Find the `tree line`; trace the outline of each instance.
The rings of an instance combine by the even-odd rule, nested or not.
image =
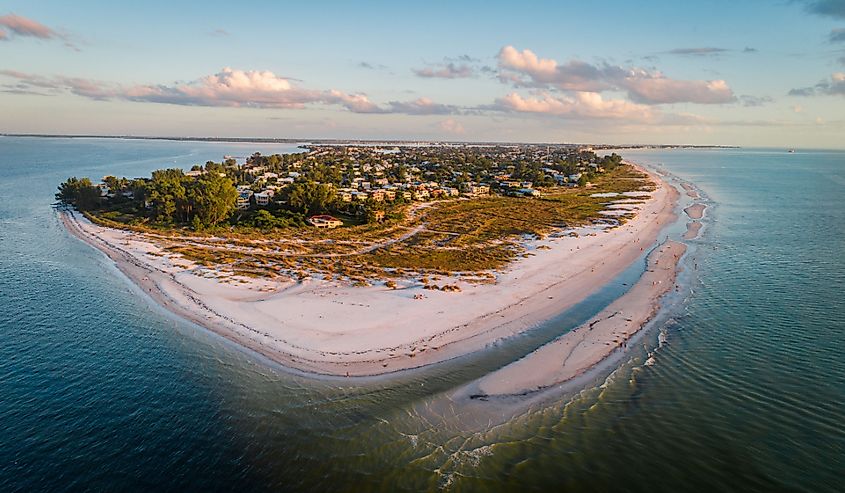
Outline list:
[[[188,224],[197,229],[216,225],[228,219],[235,209],[238,194],[234,184],[230,178],[220,173],[206,173],[196,177],[187,176],[179,169],[154,170],[150,179],[129,180],[125,178],[105,177],[104,182],[111,197],[103,197],[100,187],[93,185],[90,179],[72,177],[59,185],[56,199],[61,203],[73,206],[82,211],[95,210],[106,202],[124,200],[132,202],[141,210],[148,210],[149,217],[155,221],[166,224]]]

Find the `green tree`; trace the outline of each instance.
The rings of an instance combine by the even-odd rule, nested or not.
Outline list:
[[[59,185],[58,191],[55,195],[56,200],[57,200],[64,204],[75,204],[79,193],[80,181],[77,177],[71,177]]]
[[[312,182],[295,183],[289,188],[288,203],[293,209],[306,215],[317,213],[326,212],[336,203],[336,190],[332,185],[326,184],[320,184]]]
[[[95,208],[100,203],[101,199],[100,189],[92,184],[91,180],[88,178],[77,179],[76,177],[72,177],[58,187],[58,193],[55,194],[56,199],[65,204],[73,205],[80,210],[90,210]]]
[[[182,214],[185,212],[186,192],[183,172],[179,169],[154,170],[151,180],[146,184],[147,198],[152,204],[153,216],[157,221],[169,222],[183,220],[187,220],[187,214]]]
[[[223,221],[229,217],[236,207],[237,191],[232,181],[227,177],[213,173],[201,176],[189,190],[187,201],[191,204],[194,218],[199,218],[199,223],[205,226],[213,226]]]

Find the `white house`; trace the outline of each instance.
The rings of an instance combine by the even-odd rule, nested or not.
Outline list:
[[[307,222],[313,226],[319,228],[325,228],[332,229],[343,225],[342,221],[329,215],[316,215],[308,218]]]

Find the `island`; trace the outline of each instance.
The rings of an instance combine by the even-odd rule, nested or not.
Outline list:
[[[163,307],[287,367],[311,374],[351,377],[377,375],[427,366],[481,350],[488,345],[534,328],[588,298],[658,246],[662,230],[676,219],[677,190],[659,175],[613,154],[600,156],[588,145],[352,144],[311,144],[296,154],[229,156],[188,169],[161,169],[144,178],[70,178],[59,186],[60,213],[67,230],[108,255],[125,274]],[[665,289],[642,289],[619,303],[645,305],[638,312],[636,328],[597,331],[591,343],[619,347],[655,312],[652,308]],[[670,284],[683,249],[669,244],[659,258],[667,272],[660,280]],[[588,352],[577,368],[588,368],[608,355],[605,350]],[[511,393],[510,387],[486,385],[485,393]],[[564,377],[552,370],[554,383]]]

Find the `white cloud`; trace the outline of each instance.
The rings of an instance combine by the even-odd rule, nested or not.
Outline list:
[[[600,92],[611,90],[626,90],[630,98],[636,102],[648,104],[667,104],[688,102],[702,104],[716,104],[734,102],[736,98],[725,80],[678,80],[669,78],[661,73],[638,68],[628,68],[606,64],[597,66],[578,60],[571,60],[564,64],[559,64],[556,60],[540,58],[533,52],[527,49],[520,51],[511,46],[505,46],[500,51],[498,57],[500,72],[499,78],[504,82],[515,85],[567,91]]]
[[[220,72],[189,82],[170,85],[137,85],[127,88],[111,83],[62,76],[48,77],[8,70],[0,70],[0,75],[16,80],[16,83],[1,86],[6,92],[41,94],[46,91],[52,94],[67,92],[97,100],[114,99],[191,106],[270,108],[277,109],[302,109],[312,105],[337,105],[355,113],[401,113],[413,115],[450,114],[458,112],[456,107],[437,103],[427,98],[421,98],[411,101],[391,101],[385,106],[380,106],[361,93],[347,93],[336,89],[326,90],[307,89],[294,84],[292,79],[275,75],[269,71],[244,71],[225,67]]]
[[[475,73],[474,69],[469,64],[457,64],[450,62],[439,65],[412,70],[417,76],[425,78],[442,78],[449,79],[474,77]]]
[[[687,102],[702,104],[717,104],[734,102],[736,98],[725,80],[682,80],[670,79],[659,73],[652,73],[640,69],[630,70],[628,75],[619,81],[619,85],[627,90],[631,98],[636,101],[649,104],[666,104]]]
[[[64,41],[65,46],[78,51],[78,47],[72,43],[68,36],[60,33],[51,28],[31,19],[11,13],[0,16],[0,41],[6,41],[11,39],[10,33],[22,37],[32,37],[45,40],[56,39]]]
[[[540,113],[572,118],[623,119],[644,122],[654,121],[656,115],[655,111],[647,105],[638,104],[623,100],[605,100],[602,95],[594,92],[577,92],[570,96],[555,96],[545,92],[538,97],[524,97],[517,93],[513,92],[497,100],[496,106],[503,110],[530,113]]]

